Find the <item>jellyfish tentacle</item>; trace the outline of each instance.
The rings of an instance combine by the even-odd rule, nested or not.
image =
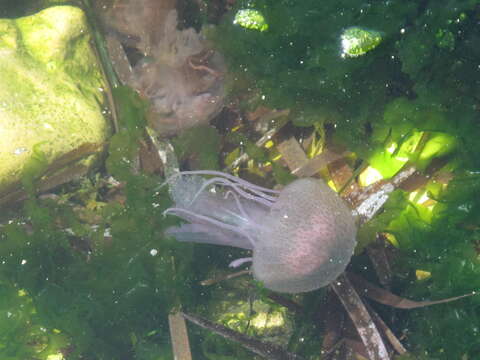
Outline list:
[[[280,194],[280,190],[275,190],[256,185],[249,182],[240,178],[230,174],[218,171],[210,170],[195,170],[191,171],[184,171],[174,174],[169,178],[162,184],[159,186],[163,186],[168,183],[170,179],[183,175],[206,175],[218,177],[222,177],[228,179],[233,182],[237,183],[248,189],[255,189],[263,193]],[[276,200],[276,196],[272,200]]]
[[[246,257],[244,258],[239,258],[232,261],[229,265],[229,267],[234,268],[236,268],[244,264],[245,263],[254,261],[252,257]]]
[[[253,247],[255,247],[255,241],[248,233],[237,227],[220,221],[210,217],[202,215],[200,215],[186,209],[173,207],[169,208],[163,212],[163,216],[164,215],[172,214],[181,217],[182,213],[194,219],[202,220],[206,222],[216,226],[222,229],[232,231],[247,238],[249,240]]]
[[[226,173],[218,171],[212,170],[195,170],[191,171],[184,171],[179,174],[192,175],[209,175],[219,177],[223,177],[243,185],[245,187],[251,189],[256,189],[260,191],[269,193],[278,194],[280,193],[280,191],[267,188],[257,185],[251,183],[236,176]]]
[[[207,188],[212,185],[219,184],[230,187],[235,190],[238,194],[247,199],[252,200],[261,204],[269,208],[272,206],[274,200],[269,199],[277,199],[262,193],[256,190],[248,189],[252,194],[244,190],[237,184],[227,179],[219,177],[214,177],[204,182],[192,199],[190,204],[193,204],[200,194]]]
[[[230,190],[226,192],[224,198],[227,199],[229,195],[232,195],[237,206],[237,207],[239,210],[244,219],[248,221],[251,221],[251,219],[245,211],[242,204],[241,204],[240,200],[236,194],[231,190]]]

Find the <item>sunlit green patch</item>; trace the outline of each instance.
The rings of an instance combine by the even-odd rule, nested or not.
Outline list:
[[[241,26],[248,29],[257,30],[261,32],[268,30],[268,24],[265,19],[263,15],[258,10],[252,9],[240,9],[236,14],[233,23]]]
[[[383,38],[381,32],[374,30],[367,29],[359,27],[352,27],[345,29],[341,35],[342,57],[356,57],[364,55],[375,48],[381,43]]]

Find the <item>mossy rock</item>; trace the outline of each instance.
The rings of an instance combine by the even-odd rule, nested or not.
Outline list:
[[[105,85],[100,68],[91,45],[91,36],[85,15],[80,8],[69,6],[58,6],[45,9],[34,15],[15,19],[0,19],[0,65],[2,76],[0,84],[0,182],[0,194],[4,193],[20,182],[27,169],[29,160],[37,154],[41,154],[47,168],[55,167],[55,163],[73,153],[81,154],[80,149],[101,149],[110,134],[110,127],[103,115],[104,99],[103,91]]]

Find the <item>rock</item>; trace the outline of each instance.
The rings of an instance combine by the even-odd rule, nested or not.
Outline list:
[[[91,38],[85,15],[80,8],[69,6],[58,6],[45,9],[33,15],[16,19],[0,19],[0,66],[1,70],[0,93],[0,184],[0,194],[13,191],[21,181],[27,163],[32,157],[41,155],[47,169],[59,168],[62,161],[66,164],[84,155],[99,152],[110,133],[110,127],[102,112],[104,100],[103,90],[105,86],[101,71],[91,46]]]

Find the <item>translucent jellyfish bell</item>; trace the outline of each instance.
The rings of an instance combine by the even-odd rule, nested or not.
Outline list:
[[[253,255],[251,259],[254,278],[263,282],[265,287],[278,292],[293,293],[311,291],[327,285],[334,280],[344,271],[352,256],[355,245],[356,225],[351,211],[341,198],[321,180],[310,178],[296,180],[280,191],[271,190],[250,183],[237,177],[224,173],[206,170],[182,172],[168,180],[171,196],[175,204],[173,208],[167,209],[165,213],[178,216],[188,222],[178,227],[171,227],[166,232],[178,240],[231,246],[253,250]],[[241,264],[247,259],[240,259],[233,262],[234,267]],[[202,176],[214,176],[208,180]]]

